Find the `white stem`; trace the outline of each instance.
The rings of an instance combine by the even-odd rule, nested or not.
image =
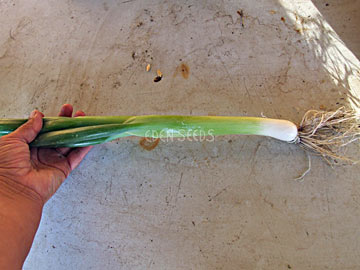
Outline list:
[[[287,120],[269,119],[266,118],[261,121],[261,126],[260,130],[259,135],[269,136],[283,141],[289,142],[293,142],[298,136],[298,130],[297,126],[293,123]]]

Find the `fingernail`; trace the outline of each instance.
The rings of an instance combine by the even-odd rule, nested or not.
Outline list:
[[[30,118],[34,118],[36,116],[37,112],[37,110],[33,110],[30,115]]]

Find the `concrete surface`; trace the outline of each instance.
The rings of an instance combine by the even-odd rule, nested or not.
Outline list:
[[[360,56],[360,37],[359,33],[358,28],[360,24],[360,16],[357,15],[360,9],[360,0],[332,0],[328,1],[324,0],[311,0],[316,6],[326,20],[332,27],[352,52],[359,58]]]
[[[49,1],[2,0],[0,4],[0,117],[26,117],[33,108],[39,108],[47,115],[55,115],[62,103],[70,103],[92,115],[151,114],[222,115],[246,115],[284,118],[298,122],[306,110],[313,108],[333,109],[342,105],[357,106],[359,94],[359,62],[346,45],[358,52],[360,47],[351,40],[345,45],[310,0],[284,1],[267,0],[215,1],[141,1],[137,0],[117,1],[73,0]],[[97,146],[46,205],[39,230],[24,269],[334,269],[360,269],[360,197],[359,166],[331,168],[320,158],[312,156],[312,170],[301,183],[292,180],[307,169],[307,155],[297,146],[262,137],[233,136],[216,138],[216,142],[162,142],[151,152],[140,147],[138,138],[129,138]],[[165,75],[159,83],[153,82],[157,68]],[[347,4],[346,9],[355,17],[354,6]],[[150,72],[144,71],[147,63],[153,65]],[[349,150],[359,154],[358,144]],[[351,35],[360,36],[356,26]],[[328,1],[339,7],[340,1]]]

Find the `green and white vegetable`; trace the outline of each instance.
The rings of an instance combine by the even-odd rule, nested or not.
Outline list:
[[[272,137],[280,140],[289,142],[293,141],[298,137],[298,133],[296,125],[289,121],[285,120],[251,117],[230,117],[208,116],[169,116],[150,115],[146,116],[113,116],[97,117],[87,116],[74,118],[60,117],[45,117],[43,128],[40,135],[30,145],[34,147],[72,147],[85,146],[103,143],[122,137],[133,136],[158,138],[175,137],[189,137],[202,135],[205,136],[212,136],[236,134],[255,135],[262,135]],[[14,130],[27,120],[21,119],[0,119],[0,134],[4,135]]]
[[[205,136],[231,135],[236,134],[269,136],[290,143],[299,143],[329,159],[347,159],[337,154],[336,148],[359,139],[359,115],[341,108],[334,112],[326,112],[310,111],[306,113],[299,127],[290,121],[275,119],[252,117],[192,116],[165,116],[157,115],[135,116],[87,116],[74,118],[60,117],[44,117],[43,122],[43,127],[37,138],[31,143],[31,147],[81,147],[108,142],[121,137],[133,136],[157,138]],[[0,136],[8,134],[27,121],[27,119],[0,119]]]

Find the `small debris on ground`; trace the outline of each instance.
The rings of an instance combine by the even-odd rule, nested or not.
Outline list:
[[[184,63],[182,63],[180,67],[181,73],[184,79],[187,79],[189,76],[190,72],[190,68]]]
[[[157,75],[154,79],[154,82],[159,82],[162,78],[163,75],[161,71],[158,69],[157,71]]]
[[[160,141],[160,140],[158,137],[157,139],[153,138],[145,138],[147,137],[140,139],[139,145],[144,149],[148,151],[150,151],[157,147]]]
[[[149,72],[151,68],[151,65],[149,64],[147,64],[146,69],[147,72]]]
[[[244,14],[242,9],[238,10],[237,9],[237,13],[241,18],[241,24],[243,28],[244,26]]]
[[[157,75],[154,79],[154,82],[158,82],[161,81],[162,77],[158,76]]]

